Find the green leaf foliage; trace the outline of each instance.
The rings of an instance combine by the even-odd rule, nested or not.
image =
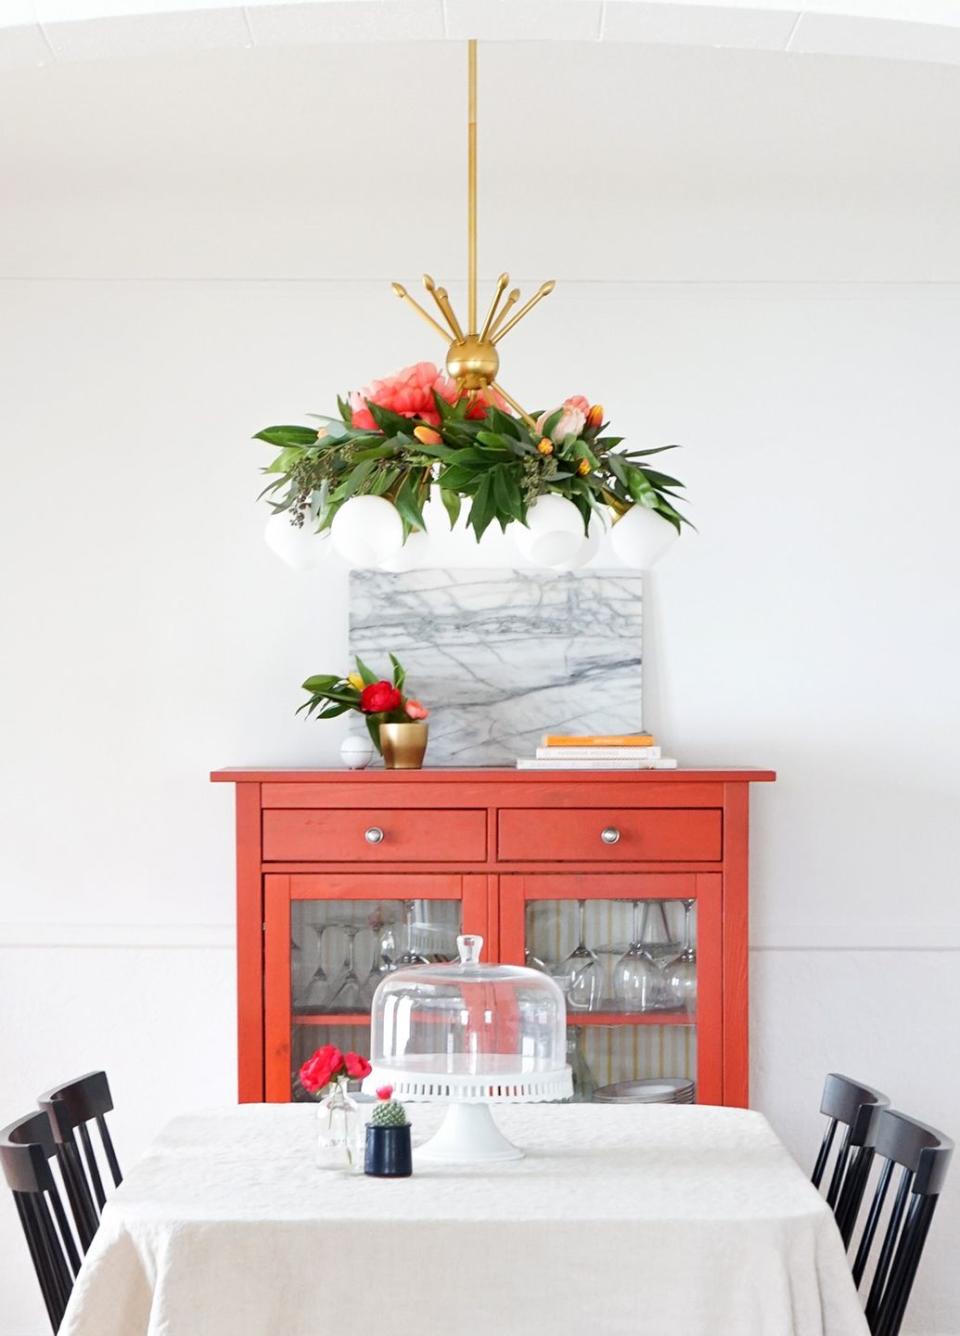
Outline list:
[[[478,540],[492,523],[526,522],[527,507],[540,495],[556,493],[572,501],[587,524],[592,511],[638,504],[655,511],[679,530],[690,523],[677,508],[684,485],[678,478],[649,466],[650,457],[678,447],[674,444],[635,450],[621,449],[623,437],[606,434],[606,423],[565,439],[545,455],[537,448],[557,427],[563,408],[551,410],[539,430],[532,422],[489,405],[481,416],[468,417],[476,398],[465,394],[452,405],[434,392],[440,443],[424,446],[413,434],[420,421],[367,402],[376,430],[354,428],[349,401],[338,398],[339,419],[318,418],[326,434],[318,438],[316,428],[284,424],[266,428],[255,437],[279,449],[276,458],[263,471],[270,479],[261,494],[275,514],[287,512],[293,524],[310,526],[318,532],[328,529],[339,507],[356,495],[384,496],[396,506],[405,534],[424,527],[423,507],[435,483],[453,528],[466,500],[469,504],[468,523]],[[350,689],[349,684],[334,681],[315,688],[326,700],[311,708],[351,707],[334,693]]]

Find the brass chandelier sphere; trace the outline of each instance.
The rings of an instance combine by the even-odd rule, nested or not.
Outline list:
[[[465,338],[451,343],[446,358],[446,367],[449,374],[466,391],[485,390],[495,381],[499,368],[500,359],[494,344],[488,339],[483,339],[476,335],[468,334]]]

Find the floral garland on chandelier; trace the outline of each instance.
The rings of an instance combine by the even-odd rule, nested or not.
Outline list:
[[[645,511],[679,531],[689,522],[675,506],[684,483],[645,462],[675,445],[632,451],[621,449],[623,437],[607,434],[601,406],[575,395],[555,409],[528,417],[514,413],[495,388],[467,391],[429,362],[421,362],[338,400],[339,418],[318,417],[319,426],[277,425],[260,430],[254,438],[279,448],[279,454],[263,471],[273,477],[264,490],[275,516],[286,513],[292,526],[321,533],[329,529],[340,552],[357,565],[369,564],[370,550],[358,527],[372,524],[391,529],[382,551],[398,550],[410,534],[427,528],[423,510],[436,487],[453,529],[467,501],[467,522],[478,542],[491,523],[528,525],[537,506],[540,520],[586,536],[593,515],[611,518],[626,539],[630,512]]]

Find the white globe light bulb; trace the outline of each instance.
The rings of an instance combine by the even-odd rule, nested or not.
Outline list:
[[[362,496],[349,499],[336,512],[330,529],[333,545],[344,560],[352,566],[361,568],[378,567],[395,556],[403,546],[403,528],[399,513],[391,503],[382,497]]]
[[[408,535],[400,550],[381,563],[380,568],[389,572],[398,573],[430,566],[436,544],[436,540],[430,538],[426,532],[418,531]]]
[[[553,568],[563,572],[581,568],[590,562],[596,555],[600,548],[602,535],[605,531],[602,521],[595,515],[591,518],[586,536],[580,547],[571,560],[558,565]]]
[[[511,526],[516,545],[524,557],[538,565],[551,567],[573,564],[585,542],[583,518],[575,506],[564,498],[555,494],[543,495],[527,510],[527,526],[518,524]]]
[[[664,554],[678,536],[672,524],[655,511],[640,504],[636,504],[614,523],[610,536],[610,543],[616,556],[628,567],[644,570],[653,566]]]
[[[330,551],[329,530],[317,535],[315,531],[315,520],[307,518],[301,528],[291,524],[290,512],[281,512],[271,516],[265,527],[264,538],[271,551],[294,570],[305,570],[315,568],[323,563]]]

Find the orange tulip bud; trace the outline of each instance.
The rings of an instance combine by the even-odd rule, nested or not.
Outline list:
[[[424,445],[437,445],[442,443],[442,438],[440,434],[430,427],[423,425],[418,425],[413,432],[414,436]]]
[[[585,459],[581,459],[578,463],[577,468],[577,473],[582,476],[588,474],[591,470],[591,466],[589,460]]]
[[[537,448],[542,455],[549,456],[554,452],[554,445],[549,439],[544,438],[539,441]]]
[[[597,428],[603,423],[603,406],[600,404],[594,404],[589,410],[586,424],[588,428]]]

